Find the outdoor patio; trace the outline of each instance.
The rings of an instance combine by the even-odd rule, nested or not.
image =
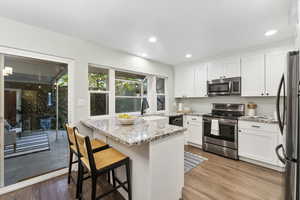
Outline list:
[[[38,134],[44,134],[48,135],[49,141],[49,149],[14,157],[6,158],[4,163],[5,165],[5,185],[10,185],[27,179],[59,169],[66,167],[68,164],[68,155],[69,157],[68,142],[66,132],[61,130],[58,132],[58,136],[56,141],[56,130],[48,130],[46,131],[38,131],[28,132],[22,136],[30,136]]]

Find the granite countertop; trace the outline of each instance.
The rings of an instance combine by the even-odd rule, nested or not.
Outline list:
[[[171,112],[173,113],[168,113],[164,115],[167,116],[178,116],[182,115],[193,116],[201,116],[205,114],[206,113],[195,113],[197,112],[193,113],[195,112],[189,113],[181,113]]]
[[[143,120],[142,118],[138,119],[134,125],[121,125],[117,118],[107,118],[105,119],[94,120],[92,119],[81,121],[82,124],[105,135],[110,138],[119,142],[130,146],[135,145],[139,145],[144,143],[148,143],[155,140],[162,138],[167,137],[171,135],[180,133],[186,130],[186,128],[181,127],[168,124],[168,120],[156,119],[158,120]]]
[[[270,117],[258,116],[252,116],[254,117],[248,116],[242,116],[244,117],[240,117],[239,120],[245,121],[249,121],[262,123],[266,123],[273,124],[278,123],[278,121]]]
[[[204,114],[208,114],[206,113],[200,113],[194,112],[196,113],[189,113],[185,115],[194,116],[203,116]]]

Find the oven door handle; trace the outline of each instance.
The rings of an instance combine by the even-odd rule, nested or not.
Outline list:
[[[210,119],[204,119],[203,117],[203,122],[206,123],[211,123],[212,120],[218,120],[220,126],[221,125],[225,125],[236,126],[237,124],[237,122],[233,120],[231,121],[232,120],[228,121],[230,120],[218,119],[214,118]]]

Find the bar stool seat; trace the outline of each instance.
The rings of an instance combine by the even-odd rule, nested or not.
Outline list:
[[[91,145],[94,152],[97,152],[98,149],[101,149],[105,147],[108,147],[108,144],[107,144],[102,141],[98,139],[94,139],[92,140],[91,141]],[[72,144],[70,147],[74,152],[74,153],[78,154],[76,144]]]
[[[108,149],[98,152],[97,152],[93,154],[95,162],[96,169],[99,170],[103,169],[103,168],[107,167],[124,160],[128,158],[128,157],[120,152],[113,148],[108,148]],[[83,164],[90,170],[89,160],[88,159],[83,157],[82,160]]]

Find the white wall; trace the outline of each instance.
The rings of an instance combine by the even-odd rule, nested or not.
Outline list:
[[[276,109],[276,97],[237,97],[231,96],[229,97],[212,97],[198,98],[176,99],[176,102],[182,102],[186,106],[191,107],[194,112],[207,113],[211,111],[211,103],[241,103],[245,104],[250,103],[255,103],[258,105],[257,112],[258,115],[263,115],[274,116],[274,112]],[[247,49],[239,50],[235,52],[228,53],[214,57],[209,58],[196,62],[182,64],[177,67],[187,67],[191,65],[195,65],[215,60],[222,59],[228,57],[233,57],[238,56],[240,57],[244,55],[256,53],[264,53],[281,50],[293,50],[295,47],[295,38],[293,38],[288,40],[274,43],[266,45]],[[175,107],[173,103],[173,111]]]
[[[300,23],[299,25],[300,19],[300,0],[297,0],[296,2],[297,10],[296,12],[297,18],[296,20],[298,24],[297,23],[296,29],[297,27],[297,34],[296,32],[297,36],[295,42],[295,46],[298,48],[300,48]]]
[[[1,28],[0,35],[0,46],[4,46],[36,52],[72,59],[75,61],[75,73],[74,82],[75,86],[74,105],[74,121],[77,122],[82,119],[86,119],[88,116],[88,63],[110,66],[116,68],[164,76],[168,76],[169,105],[172,105],[173,97],[173,70],[172,66],[167,65],[151,61],[122,52],[102,47],[98,45],[58,33],[28,25],[0,17],[0,24]],[[84,100],[87,104],[83,106],[77,106],[78,100]]]

